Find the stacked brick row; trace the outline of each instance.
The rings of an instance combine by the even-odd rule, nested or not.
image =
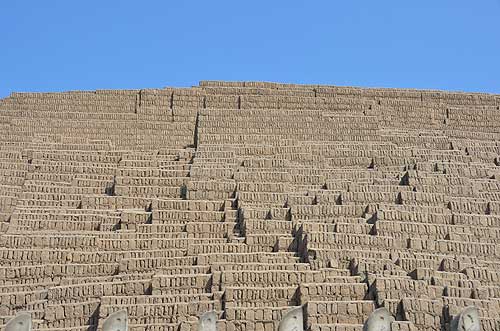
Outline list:
[[[191,330],[202,312],[216,310],[219,330],[274,330],[283,314],[293,306],[303,306],[306,328],[317,331],[361,331],[363,322],[374,308],[385,307],[396,317],[393,330],[442,330],[464,306],[475,305],[480,309],[484,331],[500,328],[500,256],[499,133],[500,96],[495,95],[388,89],[374,89],[247,82],[201,82],[199,88],[51,93],[16,93],[0,101],[0,304],[0,324],[4,324],[19,311],[30,311],[36,330],[97,330],[109,313],[127,308],[131,330]]]

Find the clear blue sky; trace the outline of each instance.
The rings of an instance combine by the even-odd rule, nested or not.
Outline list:
[[[107,1],[81,0],[13,1],[0,0],[0,98],[14,91],[52,91],[109,88],[115,89],[197,85],[199,80],[242,80],[382,87],[411,87],[500,93],[500,0],[466,0],[310,1],[254,1]]]

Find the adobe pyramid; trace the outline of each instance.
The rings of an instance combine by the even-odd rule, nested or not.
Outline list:
[[[58,93],[15,93],[0,101],[0,325],[6,324],[18,311],[32,312],[34,330],[97,330],[111,312],[127,309],[130,330],[195,330],[199,314],[215,309],[218,330],[275,331],[282,316],[293,306],[302,306],[306,331],[361,331],[363,322],[374,309],[385,306],[394,316],[393,330],[442,330],[464,306],[478,306],[484,331],[500,329],[500,95],[400,89],[377,89],[250,82],[203,82],[192,88],[81,91]]]

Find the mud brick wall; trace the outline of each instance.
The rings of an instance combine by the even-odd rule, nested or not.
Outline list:
[[[401,89],[381,89],[254,82],[201,81],[197,87],[130,90],[73,91],[60,93],[14,93],[0,101],[0,326],[21,310],[32,313],[35,330],[100,330],[103,318],[120,309],[128,310],[131,330],[157,330],[186,331],[195,329],[198,315],[213,309],[218,315],[218,331],[275,330],[279,320],[291,306],[302,306],[307,331],[361,331],[364,320],[375,308],[386,307],[394,316],[393,331],[446,330],[452,318],[465,306],[474,305],[480,309],[484,331],[500,330],[500,95]]]

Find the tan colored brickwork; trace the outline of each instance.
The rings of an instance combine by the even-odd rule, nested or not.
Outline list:
[[[0,326],[20,311],[31,311],[35,330],[98,330],[109,314],[126,308],[131,330],[194,330],[199,314],[215,309],[218,330],[276,330],[281,317],[293,306],[303,306],[305,328],[312,331],[361,331],[363,322],[374,309],[385,306],[394,316],[393,331],[444,330],[464,306],[478,306],[485,331],[500,330],[500,95],[400,89],[378,89],[251,82],[202,81],[198,87],[115,91],[107,90],[54,93],[15,93],[0,101]]]

